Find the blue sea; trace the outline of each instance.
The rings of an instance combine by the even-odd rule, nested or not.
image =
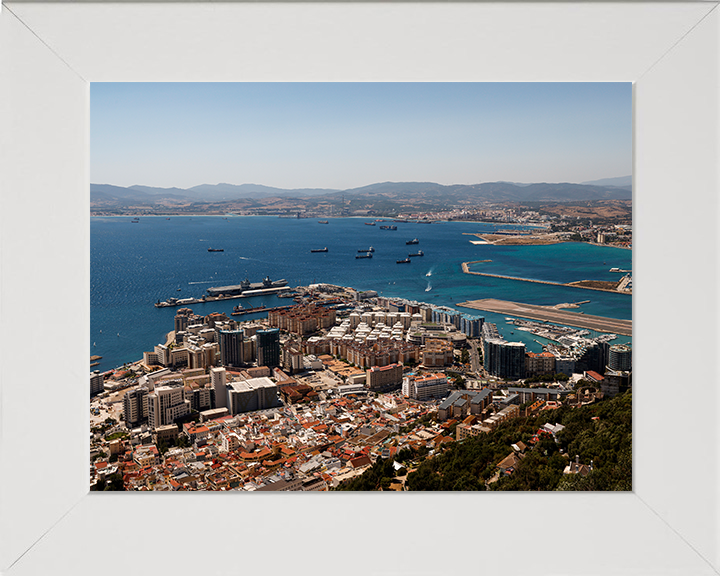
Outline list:
[[[491,233],[499,229],[518,228],[502,224],[435,222],[431,224],[395,223],[397,230],[385,230],[364,224],[372,219],[340,218],[321,225],[317,219],[229,216],[143,216],[137,224],[129,217],[91,217],[91,355],[103,356],[97,369],[106,370],[141,359],[143,351],[152,350],[172,328],[176,308],[154,308],[153,303],[170,298],[201,297],[209,287],[236,284],[246,278],[255,283],[268,275],[272,280],[285,279],[290,287],[315,283],[328,283],[375,291],[383,296],[398,297],[452,307],[496,323],[507,340],[524,341],[529,351],[541,351],[541,346],[532,335],[514,329],[502,316],[454,306],[461,301],[492,298],[543,305],[591,300],[573,311],[614,318],[631,319],[631,296],[464,274],[460,268],[463,261],[492,260],[472,265],[470,270],[556,282],[583,280],[619,280],[620,274],[609,272],[610,268],[631,269],[631,250],[575,242],[543,246],[500,246],[471,244],[479,239],[467,233]],[[239,301],[244,307],[288,305],[289,300],[270,295],[189,306],[202,316],[215,311],[229,313]],[[359,249],[374,247],[373,259],[355,259]],[[410,264],[395,264],[400,259],[421,249],[425,256],[412,258]],[[329,248],[327,253],[310,253],[310,249]],[[619,336],[615,343],[630,342],[630,338]],[[243,315],[242,321],[265,315]],[[406,241],[417,238],[418,245],[406,245]],[[208,248],[222,248],[225,252],[208,252]]]

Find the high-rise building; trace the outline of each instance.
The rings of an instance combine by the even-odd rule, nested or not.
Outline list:
[[[260,330],[256,333],[257,343],[257,358],[258,366],[278,367],[281,359],[280,351],[279,328],[272,328],[267,330]]]
[[[126,428],[131,429],[136,427],[146,421],[148,413],[147,406],[147,400],[148,392],[147,388],[139,387],[125,393],[123,397],[123,415]]]
[[[632,350],[630,346],[622,344],[610,346],[608,361],[608,368],[614,371],[622,371],[626,372],[632,370]]]
[[[147,396],[148,414],[148,424],[153,431],[157,427],[174,423],[177,419],[190,413],[191,409],[190,405],[190,401],[185,398],[184,386],[182,382],[174,381],[156,387],[154,391]]]
[[[227,397],[226,374],[226,368],[219,367],[210,369],[211,380],[211,384],[214,391],[215,403],[214,408],[222,408],[227,407]]]
[[[95,371],[90,374],[90,395],[93,396],[104,391],[104,378],[103,374],[98,371]]]
[[[219,336],[221,363],[224,366],[232,366],[237,367],[244,366],[247,360],[244,355],[244,349],[243,345],[244,335],[244,331],[242,329],[229,331],[221,330]]]
[[[525,377],[525,345],[521,342],[508,342],[502,339],[488,339],[484,341],[484,362],[486,371],[491,375],[510,380],[515,380]]]

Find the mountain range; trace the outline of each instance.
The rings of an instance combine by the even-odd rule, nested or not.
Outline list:
[[[478,184],[443,185],[430,182],[386,182],[345,190],[307,188],[295,189],[283,189],[254,184],[203,184],[186,189],[178,188],[162,188],[139,185],[121,187],[108,184],[91,184],[91,205],[115,205],[173,203],[211,203],[234,202],[240,200],[254,200],[261,201],[273,198],[293,198],[332,203],[357,200],[372,201],[384,199],[395,202],[436,203],[464,205],[482,202],[570,202],[600,200],[627,200],[632,199],[631,176],[581,183],[535,183],[489,182]]]

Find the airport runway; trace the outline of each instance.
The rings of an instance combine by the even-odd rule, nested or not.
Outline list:
[[[593,316],[554,308],[494,299],[484,299],[463,302],[455,305],[463,307],[535,320],[544,321],[597,331],[627,336],[632,336],[632,321]]]

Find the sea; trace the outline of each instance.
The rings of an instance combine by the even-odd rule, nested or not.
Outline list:
[[[397,297],[455,309],[493,321],[507,341],[523,341],[529,351],[540,352],[545,341],[515,328],[505,316],[456,306],[462,301],[491,298],[541,305],[589,301],[570,311],[619,319],[632,318],[632,297],[628,295],[464,274],[461,262],[487,260],[470,266],[474,271],[562,283],[580,280],[619,280],[621,274],[610,272],[610,268],[631,269],[632,253],[627,249],[583,243],[566,243],[538,246],[503,246],[471,243],[481,240],[471,234],[529,228],[504,224],[465,222],[387,222],[369,226],[370,218],[329,218],[326,225],[317,219],[227,215],[223,216],[143,216],[136,222],[130,217],[91,217],[91,355],[103,356],[95,370],[105,371],[142,358],[143,351],[151,351],[172,329],[177,308],[155,308],[154,303],[171,298],[201,297],[211,287],[238,284],[246,278],[252,282],[285,279],[290,287],[326,283],[379,292],[380,296]],[[287,305],[293,301],[270,295],[190,305],[195,314],[229,313],[238,302],[245,307]],[[355,259],[359,249],[375,248],[372,259]],[[422,249],[424,256],[411,258],[409,265],[395,262]],[[260,313],[238,317],[243,321],[267,315]],[[612,343],[629,343],[632,338],[620,336]],[[380,225],[395,225],[398,230],[383,230]],[[406,241],[418,238],[419,244],[407,245]],[[327,252],[310,252],[327,247]],[[210,247],[223,252],[207,252]]]

